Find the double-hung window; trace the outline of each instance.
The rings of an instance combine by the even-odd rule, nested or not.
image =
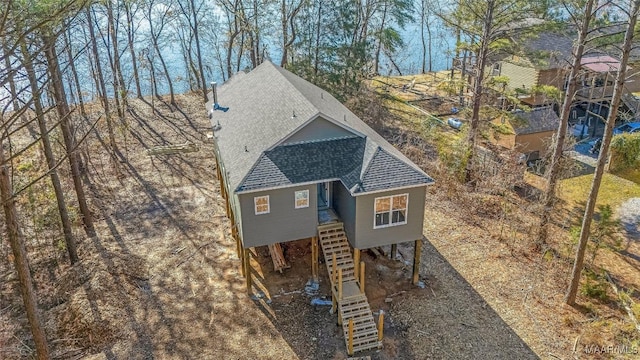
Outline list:
[[[303,190],[299,191],[295,191],[295,209],[305,208],[309,207],[309,190]]]
[[[270,211],[269,199],[269,195],[265,195],[267,196],[262,196],[254,197],[255,215],[268,214]]]
[[[374,228],[380,228],[399,225],[406,224],[407,220],[408,200],[408,194],[402,194],[400,195],[395,195],[375,198],[374,205],[375,218],[374,221]]]

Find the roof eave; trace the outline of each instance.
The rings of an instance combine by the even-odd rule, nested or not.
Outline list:
[[[315,181],[311,181],[299,183],[294,183],[285,185],[273,186],[248,190],[244,190],[238,191],[237,188],[234,190],[234,194],[246,194],[259,192],[276,190],[294,187],[301,186],[316,184],[331,181],[337,181],[342,179],[336,178],[329,178],[327,179],[323,179]]]
[[[376,190],[364,192],[354,193],[350,190],[350,194],[355,197],[364,195],[368,195],[385,192],[395,191],[413,188],[423,187],[430,186],[434,184],[435,184],[435,180],[431,179],[432,181],[430,182],[403,186]]]

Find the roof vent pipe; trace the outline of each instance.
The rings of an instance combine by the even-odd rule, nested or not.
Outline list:
[[[212,88],[213,99],[214,105],[216,105],[218,104],[217,95],[216,87],[217,83],[216,82],[212,82],[210,83]]]
[[[212,88],[213,98],[213,105],[212,109],[215,110],[220,110],[224,112],[226,112],[230,109],[227,107],[223,107],[219,105],[217,95],[217,91],[216,87],[217,83],[215,82],[211,82],[210,84]]]

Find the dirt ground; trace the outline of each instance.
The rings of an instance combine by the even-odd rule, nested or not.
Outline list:
[[[52,270],[51,282],[37,281],[48,338],[56,359],[347,359],[344,339],[329,306],[311,306],[311,299],[330,297],[326,267],[320,265],[320,288],[316,295],[305,292],[305,285],[310,278],[310,247],[306,239],[287,244],[285,252],[292,268],[275,273],[266,247],[254,249],[253,273],[256,286],[248,296],[216,179],[212,145],[205,140],[210,127],[200,100],[195,94],[178,97],[180,111],[173,111],[165,104],[156,102],[158,113],[152,114],[148,103],[131,99],[133,111],[128,120],[126,145],[120,148],[126,160],[118,163],[122,176],[116,177],[99,138],[92,137],[88,150],[92,154],[85,180],[96,219],[97,237],[89,238],[78,230],[80,263],[72,268],[60,263]],[[367,354],[373,359],[491,359],[584,358],[581,336],[590,341],[578,324],[586,316],[576,309],[560,306],[565,282],[566,262],[527,257],[526,244],[517,243],[517,239],[496,241],[494,225],[488,217],[461,218],[464,201],[452,199],[440,187],[432,187],[426,204],[425,227],[420,271],[423,288],[410,285],[414,244],[401,244],[396,260],[364,251],[362,259],[366,262],[366,292],[376,319],[380,310],[385,310],[384,348]],[[33,357],[33,348],[14,277],[3,260],[0,289],[0,358],[13,359]],[[144,150],[160,145],[179,144],[192,141],[200,146],[197,152],[150,156]]]

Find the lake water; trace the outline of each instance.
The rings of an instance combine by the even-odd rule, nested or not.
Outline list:
[[[394,57],[394,61],[403,75],[419,73],[422,67],[423,51],[419,24],[409,24],[401,32],[405,46]],[[434,23],[432,47],[432,70],[437,71],[451,68],[451,54],[455,46],[455,39],[451,31]],[[176,93],[181,93],[189,90],[189,86],[185,63],[178,44],[174,41],[169,43],[162,47],[162,52],[168,67]],[[84,98],[87,102],[95,97],[95,90],[90,67],[85,56],[79,56],[76,61],[76,66],[81,77],[80,81]],[[222,75],[219,70],[219,66],[213,55],[214,51],[203,45],[203,57],[205,68],[211,69],[208,74],[207,83],[214,81],[222,83]],[[131,94],[135,93],[135,86],[132,75],[131,60],[127,50],[122,42],[120,50],[122,53],[121,62],[124,77]],[[142,91],[145,96],[151,93],[151,74],[148,64],[142,61],[139,65]],[[166,94],[170,91],[157,59],[155,59],[159,93]],[[382,56],[379,72],[384,75],[398,75],[397,71],[387,58]],[[276,64],[280,63],[280,53],[277,46],[269,46],[270,40],[266,40],[271,60]],[[8,84],[4,89],[0,88],[0,105],[7,106],[8,92]],[[105,79],[111,79],[111,73],[105,57],[102,61]],[[69,88],[73,84],[70,74],[66,75],[68,94],[72,94]],[[140,54],[142,47],[151,45],[138,43],[136,50]],[[78,36],[80,42],[84,41],[80,30],[73,36]],[[107,83],[108,95],[112,96],[112,87]],[[142,18],[140,28],[147,27]],[[270,43],[275,44],[275,40]]]

